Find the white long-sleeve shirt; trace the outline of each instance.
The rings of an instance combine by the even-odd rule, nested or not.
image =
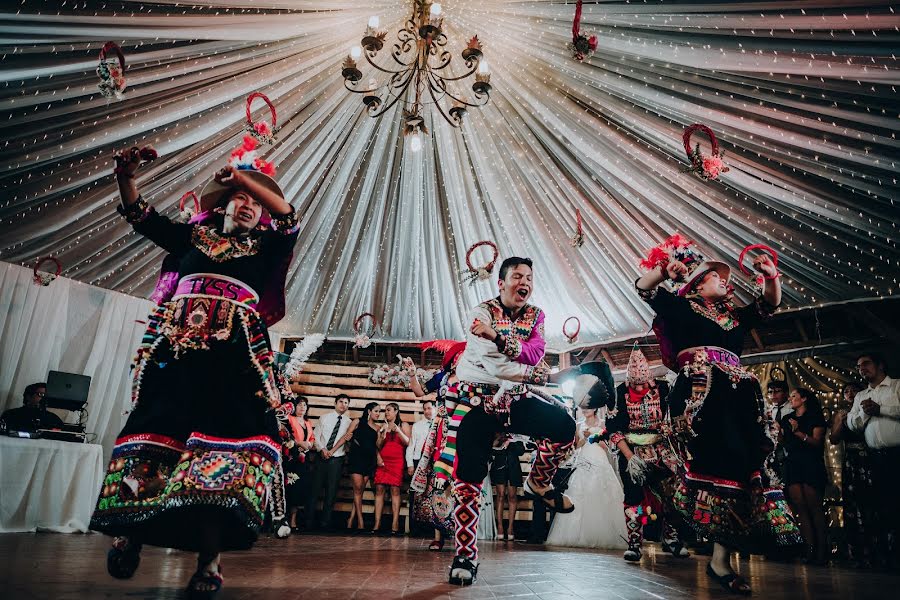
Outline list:
[[[546,382],[540,378],[540,371],[531,366],[519,363],[509,356],[500,352],[495,343],[476,335],[469,331],[465,350],[459,360],[456,370],[457,376],[461,381],[494,385],[499,385],[505,381],[516,383],[533,383],[542,384]],[[470,311],[467,323],[471,324],[477,319],[483,323],[493,325],[493,319],[487,307],[483,303]]]
[[[432,421],[425,419],[421,419],[413,424],[412,429],[410,442],[406,448],[406,463],[408,467],[412,467],[416,461],[421,458],[424,446],[429,434],[432,425]]]
[[[867,446],[874,449],[880,449],[900,446],[900,380],[885,377],[876,387],[869,386],[856,395],[853,406],[848,415],[847,424],[850,429],[857,432],[863,432],[865,441]],[[863,410],[861,404],[866,398],[873,401],[880,406],[880,414],[876,416],[868,416]]]
[[[316,448],[321,451],[326,448],[331,436],[333,430],[338,423],[338,417],[341,417],[339,427],[335,439],[335,445],[348,430],[352,420],[347,412],[340,416],[335,410],[320,417],[314,431]],[[343,457],[346,453],[346,443],[338,448],[333,453],[332,457]]]

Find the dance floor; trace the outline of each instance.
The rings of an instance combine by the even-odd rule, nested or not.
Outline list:
[[[461,589],[446,584],[446,570],[452,556],[448,549],[440,553],[427,552],[427,540],[360,536],[293,536],[285,541],[264,537],[251,552],[230,553],[222,560],[225,586],[218,599],[354,599],[517,598],[559,600],[578,598],[630,600],[647,599],[731,598],[704,574],[707,557],[680,559],[661,554],[651,546],[640,565],[625,564],[618,553],[531,546],[510,542],[482,543],[483,566],[476,586]],[[7,599],[108,599],[177,598],[195,566],[195,557],[186,553],[146,547],[138,574],[130,581],[117,581],[106,575],[105,560],[108,539],[100,535],[32,534],[7,534],[0,536],[0,597]],[[756,558],[740,561],[740,572],[751,579],[757,599],[849,600],[896,597],[900,577],[840,568],[811,567],[768,562]]]

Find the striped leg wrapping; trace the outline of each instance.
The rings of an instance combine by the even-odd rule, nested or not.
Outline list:
[[[475,562],[477,561],[477,529],[480,511],[480,501],[482,484],[473,484],[454,480],[454,492],[457,501],[454,512],[456,548],[456,556],[464,556]]]
[[[642,532],[643,526],[640,517],[640,506],[625,506],[624,510],[627,534],[627,542],[630,547],[640,548],[642,543]]]
[[[465,415],[470,411],[472,407],[462,403],[458,403],[449,419],[449,424],[447,430],[447,438],[444,449],[439,458],[434,465],[434,472],[441,488],[453,476],[454,472],[456,457],[456,446],[458,433],[460,424]]]
[[[568,452],[573,447],[574,442],[562,443],[556,443],[545,440],[540,440],[538,444],[529,478],[531,482],[540,487],[545,487],[551,485],[554,476],[560,464]]]

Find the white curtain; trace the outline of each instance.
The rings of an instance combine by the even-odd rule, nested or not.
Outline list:
[[[462,129],[453,129],[430,107],[424,113],[431,134],[416,154],[400,138],[402,102],[377,119],[366,117],[360,96],[344,90],[340,63],[362,36],[370,15],[379,15],[388,39],[376,62],[390,66],[397,31],[411,11],[412,1],[210,0],[199,4],[124,0],[116,3],[54,3],[52,11],[35,1],[0,9],[0,44],[7,48],[0,74],[1,189],[10,189],[0,204],[0,257],[26,265],[51,252],[63,261],[65,276],[134,295],[150,294],[163,252],[139,236],[114,212],[117,196],[110,157],[116,148],[154,144],[161,157],[137,176],[141,192],[161,212],[173,216],[183,192],[200,189],[245,133],[245,100],[252,91],[263,91],[277,107],[278,141],[262,154],[278,165],[278,180],[302,215],[301,231],[288,281],[286,318],[276,329],[288,336],[317,332],[348,339],[360,312],[376,314],[379,340],[463,337],[467,309],[495,293],[493,281],[465,287],[458,278],[469,245],[485,238],[497,242],[502,258],[514,254],[535,259],[535,303],[547,311],[547,339],[554,350],[572,349],[561,332],[567,316],[581,318],[580,345],[609,342],[645,333],[653,314],[632,289],[642,255],[665,236],[678,231],[735,269],[742,248],[765,242],[780,254],[786,308],[897,295],[898,100],[897,13],[888,1],[802,0],[791,2],[684,2],[584,1],[582,32],[598,37],[599,49],[580,63],[568,48],[576,3],[557,0],[446,0],[442,7],[455,69],[466,41],[477,33],[491,68],[491,103],[469,111]],[[688,172],[681,132],[694,122],[714,129],[731,170],[715,181],[702,181]],[[119,102],[100,97],[96,72],[99,49],[110,39],[121,45],[128,60],[126,96]],[[580,249],[569,245],[579,209],[586,240]],[[749,299],[750,281],[741,275],[734,280],[741,300]],[[383,76],[362,60],[363,82]],[[483,248],[472,258],[477,265],[489,260]],[[271,119],[259,102],[253,117]]]
[[[103,445],[107,455],[125,419],[122,413],[130,406],[130,381],[129,364],[144,329],[143,323],[152,306],[152,302],[60,277],[44,288],[32,282],[32,270],[0,261],[0,408],[4,410],[21,405],[24,388],[31,383],[45,381],[50,370],[83,374],[91,377],[86,430],[96,435],[95,442]]]

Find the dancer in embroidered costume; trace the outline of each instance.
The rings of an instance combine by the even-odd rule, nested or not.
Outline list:
[[[424,386],[416,375],[416,366],[410,358],[404,359],[403,364],[410,376],[410,388],[418,398],[436,392],[435,415],[419,463],[413,475],[410,487],[415,494],[413,510],[418,521],[430,524],[434,529],[434,538],[428,550],[439,551],[443,548],[445,538],[453,535],[454,529],[453,515],[455,503],[451,494],[452,488],[439,482],[434,467],[445,448],[449,423],[449,415],[455,408],[455,401],[447,397],[447,390],[458,382],[454,369],[467,343],[454,340],[436,340],[422,344],[422,350],[435,349],[443,352],[441,367]]]
[[[297,217],[275,180],[260,172],[244,169],[248,164],[260,166],[261,161],[252,157],[253,140],[245,140],[244,146],[232,153],[232,163],[216,173],[201,195],[201,212],[188,223],[175,223],[155,211],[138,193],[134,179],[141,162],[137,148],[118,153],[116,171],[122,203],[118,210],[136,230],[169,252],[154,298],[161,303],[149,316],[148,325],[133,364],[133,408],[115,446],[90,527],[116,537],[106,563],[111,576],[130,578],[138,566],[142,543],[197,552],[199,562],[187,588],[189,597],[211,598],[222,586],[219,552],[250,548],[260,531],[280,471],[280,423],[276,411],[286,418],[292,411],[290,391],[276,371],[266,328],[284,315],[284,280],[298,232]]]
[[[680,372],[668,399],[676,432],[683,432],[687,447],[685,470],[676,485],[675,506],[700,536],[714,542],[713,558],[706,572],[731,593],[750,594],[750,586],[731,569],[730,550],[736,547],[763,549],[798,544],[802,541],[781,489],[765,471],[764,464],[775,444],[768,434],[767,414],[758,380],[742,367],[739,356],[746,333],[777,307],[782,296],[777,271],[768,255],[754,258],[754,268],[766,276],[763,295],[748,306],[736,307],[729,283],[730,269],[724,263],[706,260],[692,243],[676,235],[654,250],[642,266],[651,270],[636,281],[637,292],[657,313],[654,327],[666,365]],[[666,279],[677,283],[675,294],[660,286]]]
[[[561,403],[531,392],[527,384],[544,385],[550,377],[549,368],[537,365],[544,355],[543,311],[527,302],[533,292],[531,259],[512,257],[502,263],[499,275],[499,296],[474,307],[469,316],[470,329],[465,348],[457,366],[458,383],[448,388],[447,397],[455,397],[457,403],[451,415],[445,450],[435,468],[442,477],[452,471],[457,504],[454,511],[456,546],[456,556],[450,568],[449,582],[460,586],[475,583],[478,565],[476,534],[480,511],[481,486],[486,475],[494,436],[499,430],[533,437],[538,443],[532,470],[523,487],[527,496],[546,503],[559,512],[572,512],[572,501],[552,488],[550,483],[560,462],[574,442],[575,422]]]
[[[643,353],[635,346],[627,365],[625,382],[617,388],[615,410],[606,424],[609,447],[617,454],[619,470],[625,494],[624,509],[628,547],[624,554],[625,561],[637,562],[642,557],[643,528],[649,511],[654,505],[663,509],[663,525],[662,546],[675,557],[685,557],[689,555],[680,539],[673,521],[678,517],[672,509],[671,497],[680,463],[679,457],[670,441],[670,424],[667,397],[669,390],[666,380],[655,380],[651,375],[649,365]],[[646,502],[652,497],[654,502]]]

